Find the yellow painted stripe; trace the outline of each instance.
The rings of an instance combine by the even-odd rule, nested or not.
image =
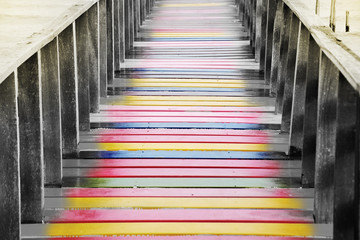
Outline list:
[[[105,198],[67,198],[66,201],[65,208],[77,208],[81,209],[98,208],[138,208],[147,209],[170,208],[199,208],[203,209],[210,208],[228,209],[232,208],[237,209],[253,208],[260,209],[302,209],[306,208],[303,203],[303,199],[279,198],[172,198],[150,197],[107,197]]]
[[[251,98],[243,97],[216,97],[196,96],[125,96],[125,100],[130,101],[203,101],[224,102],[243,102],[251,100],[257,100],[257,98],[249,99]]]
[[[213,83],[131,83],[130,85],[133,87],[183,87],[202,88],[245,88],[248,86],[244,84],[233,84]]]
[[[112,105],[124,105],[145,106],[211,106],[238,107],[252,107],[261,106],[258,104],[242,102],[241,103],[237,102],[202,102],[178,101],[133,101],[117,102],[117,101],[112,103]]]
[[[309,224],[269,223],[190,223],[187,222],[183,223],[90,223],[56,224],[49,224],[46,235],[51,236],[64,236],[105,235],[254,235],[277,236],[313,236],[315,231],[313,225]]]
[[[157,82],[162,83],[171,83],[169,82],[178,83],[212,83],[231,84],[246,84],[247,82],[248,81],[241,80],[213,79],[153,79],[155,78],[142,79],[134,78],[136,79],[131,79],[132,82],[139,83],[144,83],[149,82],[153,83]]]
[[[269,151],[268,144],[216,144],[210,143],[212,144],[200,143],[98,143],[100,149],[110,151],[116,151],[125,150],[129,151],[144,150],[173,150],[194,151]]]
[[[195,4],[196,3],[192,4],[162,4],[161,7],[200,7],[205,6],[203,7],[212,6],[224,6],[227,4],[223,3],[199,3]]]

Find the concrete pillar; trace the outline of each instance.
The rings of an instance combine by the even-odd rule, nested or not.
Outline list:
[[[107,22],[107,70],[108,84],[112,84],[114,77],[114,22],[114,17],[113,10],[114,4],[113,0],[106,0]]]
[[[21,240],[20,231],[20,182],[19,159],[19,141],[18,130],[19,132],[18,116],[17,89],[15,75],[12,74],[0,84],[0,135],[5,137],[0,138],[0,208],[1,213],[0,224],[0,233],[2,238],[4,239]]]
[[[44,180],[43,145],[43,133],[41,97],[41,88],[39,74],[39,55],[37,52],[18,68],[18,90],[19,120],[20,152],[21,193],[21,214],[23,223],[41,223],[42,221],[44,206]]]
[[[79,141],[79,134],[78,89],[76,69],[75,48],[75,38],[74,23],[68,27],[58,36],[59,58],[59,67],[61,91],[61,117],[62,139],[62,150],[64,158],[73,158],[77,156],[77,149]]]
[[[58,66],[58,47],[57,40],[56,38],[41,49],[41,79],[43,122],[43,150],[44,154],[45,180],[45,185],[50,186],[61,186],[62,182],[62,146],[61,123],[60,87],[59,71]]]

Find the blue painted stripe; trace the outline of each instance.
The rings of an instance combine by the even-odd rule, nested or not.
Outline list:
[[[121,129],[132,128],[136,129],[141,128],[141,129],[154,128],[159,128],[182,129],[196,129],[194,128],[201,129],[253,129],[257,130],[262,129],[279,129],[281,124],[263,124],[241,123],[191,123],[181,122],[167,123],[147,122],[113,123],[100,123],[92,122],[91,125],[92,128],[100,128],[104,127],[108,128]]]
[[[207,159],[270,159],[288,159],[284,152],[259,152],[225,151],[167,151],[159,150],[161,151],[150,150],[145,151],[80,151],[80,158],[107,158],[111,159],[118,158],[178,158]]]

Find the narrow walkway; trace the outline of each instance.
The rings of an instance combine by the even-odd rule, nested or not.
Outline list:
[[[64,160],[64,186],[63,190],[47,189],[45,204],[47,225],[23,226],[23,235],[28,236],[66,236],[70,238],[76,236],[109,236],[103,238],[95,237],[81,238],[88,240],[100,239],[209,240],[264,240],[263,236],[318,236],[323,234],[312,225],[313,190],[300,189],[301,162],[297,160],[289,160],[284,153],[287,148],[287,136],[279,135],[281,117],[274,114],[274,99],[268,97],[268,90],[252,53],[247,36],[237,19],[233,0],[163,0],[158,1],[151,18],[146,21],[136,42],[131,56],[126,60],[126,69],[109,88],[109,97],[103,100],[100,113],[92,115],[91,120],[94,130],[89,133],[83,133],[80,148],[80,159]],[[251,237],[241,237],[232,235],[255,235]],[[126,237],[109,237],[121,234]],[[166,235],[149,237],[148,235]],[[128,86],[124,92],[124,84]]]

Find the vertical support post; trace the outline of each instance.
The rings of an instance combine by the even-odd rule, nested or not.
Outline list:
[[[59,67],[61,91],[61,118],[62,140],[62,152],[64,158],[73,158],[77,156],[77,149],[79,141],[79,122],[78,99],[78,94],[76,58],[75,37],[74,24],[66,28],[58,37],[59,59]]]
[[[100,70],[100,97],[106,97],[107,95],[107,85],[108,81],[107,68],[107,1],[105,0],[100,0],[99,3],[99,33],[100,39],[99,44],[100,52],[99,50]]]
[[[25,62],[18,68],[18,87],[19,125],[20,147],[20,162],[21,184],[21,219],[23,223],[41,223],[42,221],[44,206],[44,198],[43,145],[41,91],[39,68],[39,53],[36,53]]]
[[[297,154],[302,152],[303,144],[303,123],[305,108],[305,95],[306,79],[307,65],[309,50],[309,45],[310,33],[306,27],[302,24],[301,24],[297,50],[295,80],[293,95],[292,100],[291,122],[290,133],[290,154]]]
[[[42,91],[43,131],[43,144],[45,175],[45,185],[50,186],[62,186],[62,149],[61,120],[60,89],[60,84],[58,64],[58,48],[57,39],[54,40],[41,49],[41,87]]]
[[[269,81],[270,85],[270,95],[275,96],[276,96],[277,91],[277,83],[279,71],[280,57],[280,49],[282,33],[283,29],[284,17],[284,11],[283,13],[284,4],[282,0],[277,0],[276,14],[274,22],[274,28],[273,33],[270,33],[274,36],[272,38],[273,42],[272,45],[271,64],[270,77]]]
[[[280,54],[280,58],[278,70],[276,97],[277,95],[276,104],[276,113],[282,113],[283,109],[284,90],[285,84],[285,79],[287,75],[286,70],[287,72],[286,65],[287,67],[288,55],[289,41],[291,24],[292,14],[293,14],[289,8],[285,5],[284,6],[283,10],[284,14],[284,20],[283,27],[281,33]]]
[[[328,58],[324,53],[322,53],[320,65],[319,83],[318,104],[317,140],[315,174],[315,205],[314,212],[316,223],[333,223],[334,192],[334,176],[336,132],[337,100],[338,94],[339,71],[336,67]]]
[[[134,40],[134,33],[135,35],[134,29],[135,31],[134,26],[135,26],[134,21],[134,3],[133,1],[129,1],[129,22],[130,26],[129,30],[130,29],[129,33],[130,37],[130,50],[133,46]]]
[[[18,116],[17,87],[15,74],[13,73],[0,84],[0,135],[5,137],[0,137],[0,148],[1,152],[0,157],[0,194],[1,198],[0,205],[1,214],[0,223],[0,235],[5,239],[21,240],[20,231],[20,187],[19,154],[19,138],[18,134],[19,128]]]
[[[255,30],[256,28],[255,37],[255,60],[256,62],[260,62],[260,53],[261,37],[262,33],[261,31],[262,17],[262,13],[263,9],[262,2],[264,0],[256,0],[256,7]]]
[[[125,0],[124,3],[124,9],[125,27],[125,56],[128,55],[131,47],[130,40],[130,5],[130,1]]]
[[[292,15],[291,20],[288,51],[287,54],[287,60],[285,66],[286,70],[284,88],[283,104],[282,119],[282,123],[281,128],[282,132],[289,133],[290,131],[290,127],[292,108],[293,103],[294,83],[294,79],[296,71],[296,59],[297,55],[298,39],[300,27],[300,21],[295,14],[290,14]]]
[[[261,12],[261,21],[259,31],[261,31],[260,46],[260,71],[263,72],[265,71],[266,51],[266,35],[267,31],[266,27],[267,19],[267,5],[268,1],[266,0],[261,0],[261,3],[260,3],[262,11]]]
[[[266,0],[268,1],[267,8],[267,14],[266,33],[266,40],[265,61],[265,81],[268,85],[270,82],[270,78],[272,62],[272,57],[273,39],[274,21],[277,8],[277,1],[279,0]]]
[[[335,155],[334,194],[334,239],[357,239],[359,219],[358,208],[358,196],[359,192],[358,188],[359,166],[359,144],[357,140],[359,135],[358,115],[360,110],[358,105],[359,101],[359,96],[357,91],[353,88],[342,74],[340,73],[338,90],[336,138]]]
[[[90,131],[90,112],[94,113],[99,111],[100,96],[99,85],[99,77],[98,48],[98,15],[97,6],[95,3],[90,9],[77,19],[76,23],[76,38],[77,60],[79,92],[79,113],[80,131]]]
[[[120,2],[119,0],[115,0],[113,3],[113,14],[114,16],[113,21],[114,47],[114,71],[120,71],[120,57],[121,53],[120,46],[120,34],[121,30],[120,25],[120,16],[119,14]]]
[[[113,83],[114,75],[114,16],[113,9],[114,5],[113,0],[106,0],[106,4],[107,24],[107,71],[108,83],[111,84]]]
[[[120,67],[121,69],[121,64],[124,63],[125,59],[125,13],[124,4],[124,0],[119,0],[119,19],[120,37]]]
[[[317,128],[317,120],[318,92],[319,72],[320,52],[320,48],[312,37],[310,35],[309,46],[307,64],[305,92],[305,109],[303,121],[303,140],[302,163],[302,185],[305,187],[314,187],[315,169],[316,148]]]
[[[330,23],[329,25],[331,29],[335,32],[336,28],[336,0],[331,0],[330,15]]]

